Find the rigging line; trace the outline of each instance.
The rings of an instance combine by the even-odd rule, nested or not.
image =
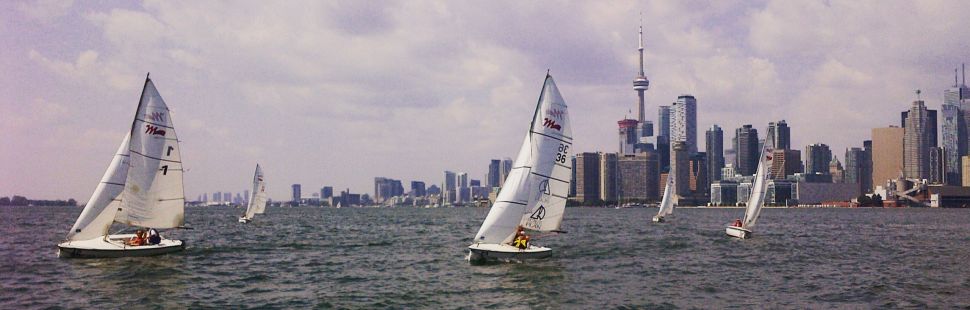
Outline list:
[[[557,137],[553,136],[543,133],[535,131],[530,130],[530,133],[532,133],[544,136],[553,139],[566,143],[573,144],[571,143],[573,142],[564,140],[565,139],[572,140],[572,138],[564,135],[561,135],[562,138]]]
[[[569,184],[569,181],[567,181],[556,178],[549,176],[543,175],[535,172],[531,172],[531,173],[539,176],[544,177],[548,179],[554,180],[565,183]]]
[[[159,158],[153,157],[148,155],[137,152],[138,151],[131,150],[130,152],[152,159],[168,162],[177,163],[182,163],[179,161],[170,160]]]
[[[152,122],[142,119],[136,118],[136,120],[144,122],[144,123],[162,127],[170,129],[174,129],[174,127],[169,126],[156,123]]]

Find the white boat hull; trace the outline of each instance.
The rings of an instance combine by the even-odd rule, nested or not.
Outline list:
[[[726,234],[730,236],[742,239],[746,239],[750,237],[752,233],[751,231],[740,227],[733,226],[729,226],[727,227],[726,228]]]
[[[665,221],[664,217],[658,216],[654,216],[652,220],[652,221],[657,223],[661,223],[665,222]]]
[[[58,257],[65,258],[103,258],[126,257],[152,256],[170,253],[180,251],[184,249],[184,242],[180,240],[162,239],[160,243],[155,245],[131,246],[125,245],[124,241],[130,239],[135,234],[123,234],[119,235],[109,235],[108,238],[100,237],[88,240],[73,241],[69,241],[58,244]]]
[[[240,223],[248,223],[252,221],[252,219],[243,217],[240,217],[238,221]]]
[[[469,246],[469,253],[468,260],[472,263],[480,263],[490,261],[517,261],[548,258],[553,254],[551,248],[532,245],[525,249],[521,249],[507,244],[491,244],[477,243]]]

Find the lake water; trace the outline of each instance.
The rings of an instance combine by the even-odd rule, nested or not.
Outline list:
[[[258,308],[577,308],[766,308],[970,307],[970,209],[765,209],[751,240],[737,240],[724,235],[724,226],[744,212],[740,209],[677,209],[668,224],[649,223],[656,209],[614,209],[568,208],[562,228],[569,233],[541,238],[533,242],[554,248],[553,258],[525,263],[470,266],[465,259],[467,247],[488,210],[479,208],[431,209],[271,208],[253,224],[237,224],[238,208],[187,208],[187,224],[196,229],[174,231],[165,235],[187,241],[185,252],[149,258],[95,259],[58,259],[55,246],[80,214],[80,208],[46,207],[4,207],[0,209],[0,309],[59,307],[70,308],[143,308],[150,305],[162,308]]]

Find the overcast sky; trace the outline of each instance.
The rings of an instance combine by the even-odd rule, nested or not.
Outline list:
[[[657,106],[671,104],[679,94],[693,94],[698,100],[698,136],[703,150],[703,131],[715,123],[724,128],[727,142],[740,124],[754,124],[762,135],[769,121],[785,119],[792,128],[793,148],[817,142],[829,144],[840,160],[846,147],[860,146],[874,128],[899,123],[899,112],[908,108],[918,87],[931,109],[941,106],[942,91],[953,84],[953,69],[970,58],[970,1],[641,1],[509,1],[345,1],[231,1],[105,1],[0,1],[0,196],[19,194],[34,198],[88,200],[130,124],[147,71],[169,106],[181,142],[187,198],[214,191],[239,192],[249,187],[255,163],[263,164],[271,198],[287,200],[291,183],[302,183],[306,194],[324,185],[372,194],[374,176],[441,184],[444,170],[467,171],[472,179],[483,179],[490,158],[513,157],[528,126],[546,69],[550,69],[571,111],[576,151],[617,151],[617,121],[635,109],[636,96],[631,83],[636,74],[638,11],[643,13],[646,71],[651,83],[646,95],[647,116],[656,122]]]

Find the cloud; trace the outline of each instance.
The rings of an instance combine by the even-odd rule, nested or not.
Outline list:
[[[18,4],[18,10],[28,17],[43,24],[48,24],[52,23],[57,19],[67,14],[72,7],[74,2],[73,0],[37,0],[39,1],[23,2]]]

